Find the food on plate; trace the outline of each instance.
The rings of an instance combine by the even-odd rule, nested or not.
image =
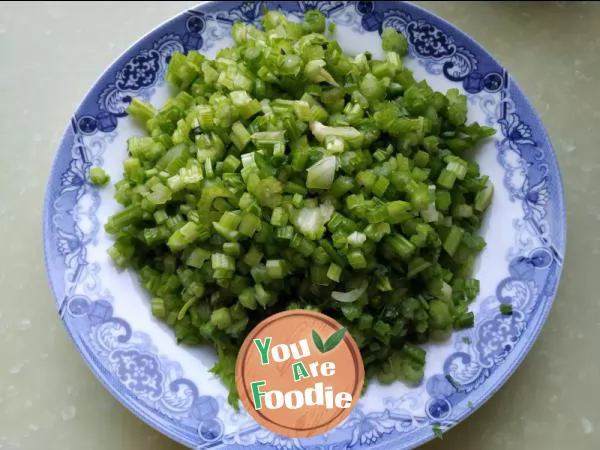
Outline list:
[[[402,60],[409,48],[403,35],[388,27],[382,31],[383,60],[367,52],[349,56],[343,51],[322,13],[309,10],[301,22],[288,21],[280,12],[267,11],[261,19],[263,30],[241,22],[232,27],[234,47],[221,49],[213,61],[195,51],[172,54],[166,74],[167,81],[179,91],[159,109],[134,97],[127,111],[146,131],[146,135],[129,138],[123,178],[116,183],[116,199],[123,207],[108,220],[104,229],[116,239],[109,252],[118,267],[134,269],[151,296],[151,313],[173,327],[177,341],[188,345],[211,344],[220,357],[213,370],[230,390],[230,403],[237,404],[234,376],[236,354],[248,331],[268,316],[285,309],[306,308],[321,311],[342,323],[361,349],[367,377],[387,384],[399,380],[414,384],[422,380],[426,353],[420,344],[449,337],[453,330],[473,326],[474,318],[468,307],[479,291],[479,282],[471,276],[474,259],[486,244],[478,232],[494,189],[476,162],[465,159],[465,153],[495,131],[467,120],[467,101],[457,88],[437,93],[424,81],[417,81]]]
[[[103,186],[107,184],[110,180],[110,176],[106,172],[105,170],[100,167],[94,166],[89,169],[89,175],[91,183],[96,186]]]

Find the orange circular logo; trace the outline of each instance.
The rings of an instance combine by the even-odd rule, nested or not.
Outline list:
[[[256,326],[246,338],[239,353],[236,365],[236,384],[241,399],[247,411],[260,424],[271,431],[290,437],[311,437],[331,430],[347,417],[358,401],[364,382],[364,367],[359,349],[349,332],[333,319],[323,314],[308,310],[292,310],[273,315]]]

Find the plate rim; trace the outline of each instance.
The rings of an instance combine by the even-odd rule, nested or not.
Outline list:
[[[133,50],[156,32],[179,20],[189,11],[202,11],[216,5],[229,3],[222,0],[212,0],[198,3],[171,16],[145,32],[128,46],[106,66],[81,98],[72,114],[55,151],[48,175],[43,203],[42,220],[42,235],[46,275],[50,289],[57,305],[57,312],[75,348],[89,369],[114,398],[131,413],[160,433],[185,446],[190,446],[181,437],[155,418],[153,413],[146,409],[132,407],[130,400],[118,389],[118,385],[110,383],[110,379],[98,371],[81,347],[86,345],[75,336],[71,327],[63,318],[65,302],[59,298],[55,271],[52,267],[51,256],[51,203],[53,187],[60,176],[58,169],[60,157],[64,147],[68,144],[73,117],[92,97],[92,93],[111,69],[128,60]],[[567,245],[567,215],[565,199],[565,186],[558,159],[548,132],[539,114],[515,78],[495,56],[470,35],[457,26],[432,11],[412,2],[393,0],[376,3],[384,4],[386,9],[396,6],[407,5],[421,13],[444,25],[457,35],[461,35],[473,48],[487,56],[507,73],[514,88],[522,97],[521,102],[530,109],[529,122],[539,131],[543,147],[556,169],[553,173],[556,177],[556,186],[557,190],[554,201],[558,208],[556,213],[561,222],[557,225],[563,230],[556,246],[563,259],[557,270],[554,284],[541,311],[537,313],[539,317],[530,338],[522,347],[520,352],[514,361],[496,381],[491,388],[479,395],[477,404],[454,417],[455,424],[450,429],[462,423],[485,404],[503,387],[529,354],[546,323],[555,301],[562,278]],[[435,438],[434,432],[430,430],[414,443],[413,449]],[[387,441],[378,442],[370,447],[375,448],[397,442],[397,438]],[[264,448],[259,443],[247,448]]]

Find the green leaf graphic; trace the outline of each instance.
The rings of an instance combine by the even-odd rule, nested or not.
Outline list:
[[[318,350],[322,353],[324,353],[324,345],[322,340],[319,334],[314,330],[312,330],[312,335],[313,341]]]
[[[324,349],[323,353],[329,352],[330,351],[334,349],[342,340],[343,339],[346,332],[346,328],[343,327],[341,328],[335,332],[328,338],[323,347]]]

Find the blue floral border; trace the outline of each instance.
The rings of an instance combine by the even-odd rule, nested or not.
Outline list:
[[[93,244],[101,227],[95,215],[100,203],[99,195],[86,178],[88,166],[102,163],[103,150],[114,139],[118,123],[133,95],[149,98],[161,81],[172,51],[207,50],[225,35],[234,21],[257,22],[265,2],[216,2],[187,11],[156,29],[124,53],[92,88],[78,109],[65,134],[51,172],[44,210],[44,237],[46,261],[50,282],[65,326],[91,369],[117,398],[146,422],[186,445],[199,449],[224,445],[248,448],[267,445],[280,448],[381,446],[393,443],[408,449],[432,438],[431,423],[451,427],[462,419],[482,403],[501,386],[528,351],[548,314],[559,280],[565,244],[565,216],[562,187],[558,166],[542,124],[518,87],[493,58],[469,38],[444,21],[412,5],[398,2],[307,1],[303,2],[267,2],[269,6],[297,15],[316,7],[337,22],[360,33],[381,31],[384,26],[392,26],[406,35],[412,53],[429,73],[460,83],[485,112],[489,122],[500,126],[502,137],[496,141],[498,162],[505,168],[504,185],[513,200],[523,206],[523,217],[514,223],[516,241],[508,265],[509,276],[498,285],[495,296],[485,299],[471,340],[455,339],[456,351],[445,360],[443,373],[429,377],[423,385],[429,397],[425,406],[425,416],[416,415],[392,398],[384,411],[367,413],[357,407],[346,422],[329,434],[304,440],[282,438],[253,425],[232,435],[224,433],[224,401],[207,394],[186,377],[177,363],[157,354],[148,336],[134,331],[126,321],[114,315],[109,294],[101,290],[100,268],[87,260],[86,246]],[[515,313],[509,318],[498,313],[498,303],[512,303]],[[77,225],[83,215],[92,223],[85,232]],[[86,212],[73,208],[86,197]]]

